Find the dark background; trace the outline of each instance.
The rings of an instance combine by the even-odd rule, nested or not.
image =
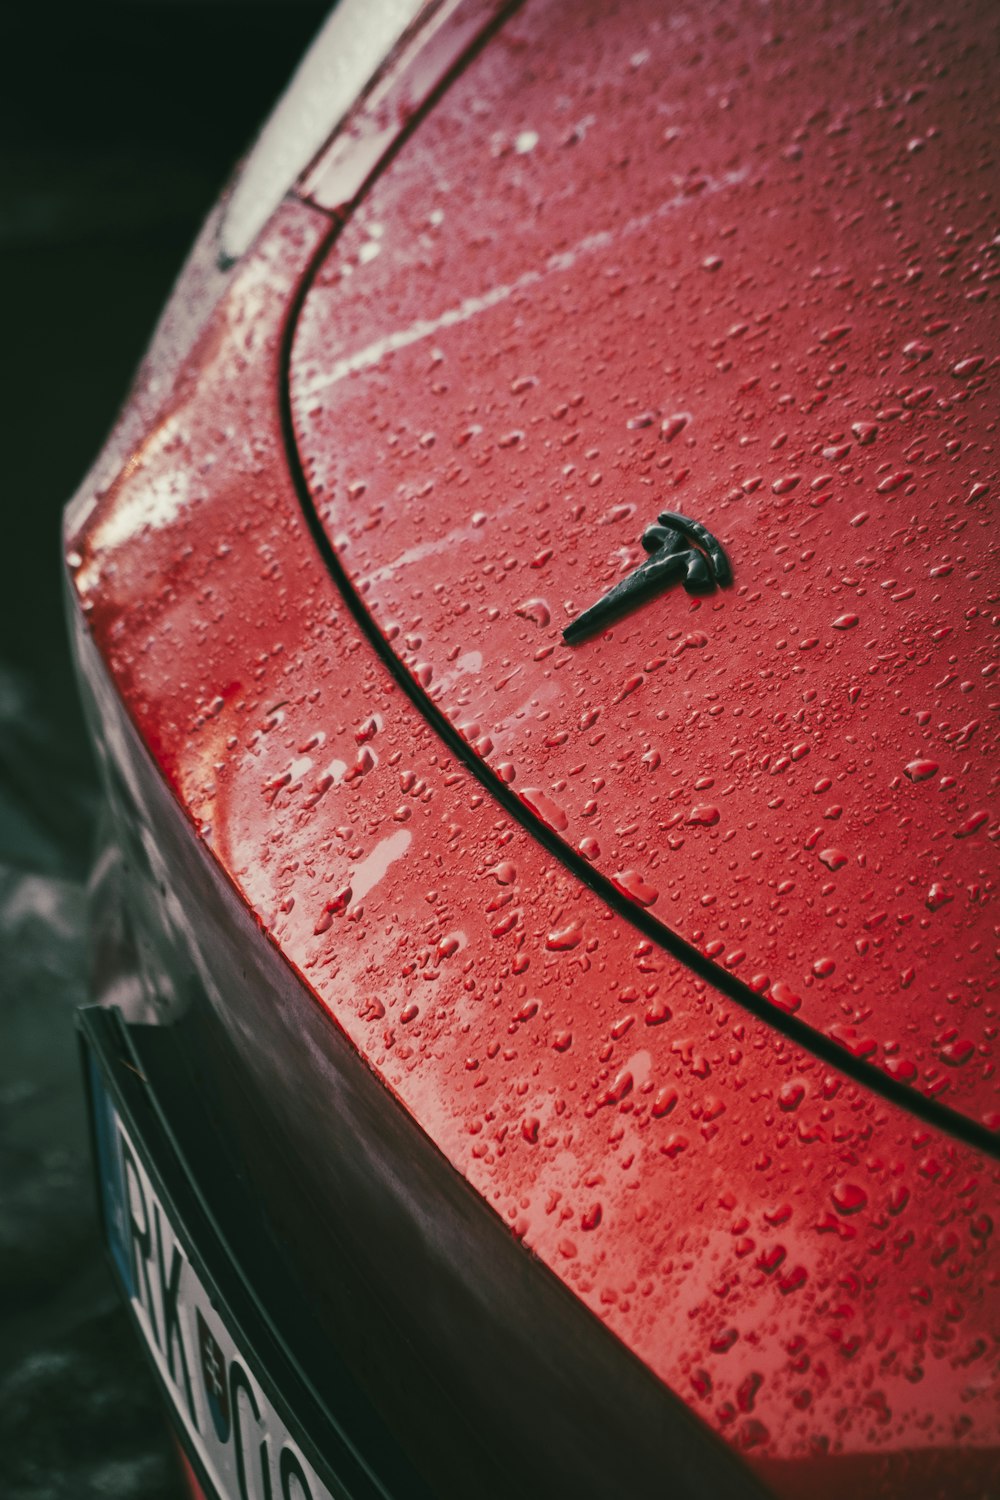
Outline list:
[[[173,1500],[180,1492],[159,1403],[105,1266],[96,1227],[72,1011],[86,996],[85,885],[98,790],[76,697],[64,625],[59,552],[59,515],[103,441],[188,246],[236,159],[243,153],[328,9],[310,0],[137,0],[52,7],[21,1],[0,8],[0,391],[3,504],[0,587],[0,1492],[6,1500]]]

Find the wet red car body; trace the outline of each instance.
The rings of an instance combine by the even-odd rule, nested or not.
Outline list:
[[[67,560],[81,669],[109,784],[109,843],[98,867],[95,1000],[118,1011],[154,1110],[207,1217],[228,1173],[257,1217],[252,1235],[218,1215],[232,1281],[250,1285],[272,1332],[379,1493],[596,1493],[979,1496],[1000,1494],[995,919],[996,532],[996,11],[991,7],[572,6],[530,1],[519,7],[441,7],[435,42],[416,32],[241,255],[219,261],[227,203],[207,226],[108,447],[67,516]],[[733,582],[695,597],[674,586],[574,646],[562,630],[642,559],[641,532],[663,510],[693,515],[724,544]],[[350,1432],[353,1400],[400,1450],[394,1479]],[[323,1390],[323,1348],[337,1351],[350,1397]],[[201,1130],[171,1129],[174,1107],[197,1111]]]

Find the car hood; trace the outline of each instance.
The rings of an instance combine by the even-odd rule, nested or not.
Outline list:
[[[712,36],[712,67],[699,67],[702,27],[659,25],[657,7],[596,40],[591,26],[566,37],[555,18],[535,22],[530,46],[559,62],[528,77],[513,41],[486,50],[402,151],[318,268],[296,326],[288,382],[298,462],[340,567],[397,664],[477,756],[481,775],[508,788],[576,870],[682,956],[710,963],[737,997],[772,1009],[978,1124],[1000,1125],[991,984],[974,958],[990,940],[996,545],[988,511],[994,476],[988,213],[973,189],[991,148],[985,113],[957,112],[939,82],[917,83],[905,52],[874,62],[863,18],[791,21],[784,36],[762,36],[749,64],[739,26]],[[688,513],[720,539],[731,565],[732,583],[692,597],[675,583],[578,645],[566,645],[563,628],[642,561],[641,533],[663,511]],[[567,112],[568,97],[590,101],[582,117]]]

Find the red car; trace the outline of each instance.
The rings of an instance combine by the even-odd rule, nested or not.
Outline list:
[[[66,517],[66,559],[79,670],[107,785],[106,839],[95,876],[94,1005],[81,1016],[108,1248],[184,1447],[195,1493],[256,1500],[376,1496],[993,1496],[1000,1495],[997,994],[990,926],[997,871],[989,790],[996,762],[998,252],[996,122],[999,9],[988,4],[708,4],[414,1],[380,9],[342,3],[194,249],[114,434]]]

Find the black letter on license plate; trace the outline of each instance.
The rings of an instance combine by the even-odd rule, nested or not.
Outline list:
[[[148,1210],[139,1168],[128,1142],[123,1136],[119,1136],[123,1159],[126,1206],[129,1220],[130,1256],[134,1296],[145,1305],[154,1341],[158,1348],[160,1343],[155,1307],[150,1283],[148,1263],[151,1252],[151,1239]],[[135,1187],[137,1200],[142,1204],[142,1224],[136,1217],[133,1205],[133,1198],[128,1186],[130,1173]],[[140,1290],[139,1265],[141,1261],[142,1283],[145,1290],[145,1299]]]
[[[156,1227],[157,1256],[163,1325],[164,1347],[171,1379],[178,1385],[174,1359],[175,1342],[179,1350],[184,1383],[184,1390],[192,1423],[198,1431],[185,1348],[179,1317],[178,1300],[181,1270],[185,1262],[176,1243],[172,1243],[172,1253],[169,1276],[165,1274],[161,1220],[159,1206],[154,1204],[154,1211]]]

